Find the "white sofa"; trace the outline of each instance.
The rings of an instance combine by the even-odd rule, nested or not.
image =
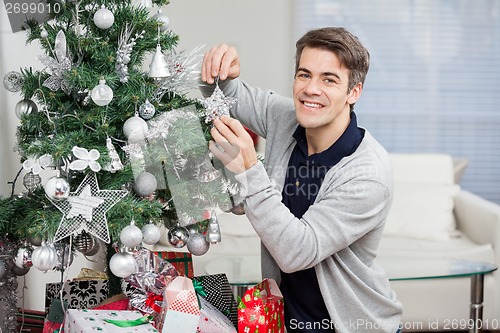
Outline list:
[[[500,257],[500,207],[460,188],[457,183],[464,168],[455,169],[452,157],[444,154],[391,154],[394,167],[395,195],[393,204],[379,249],[378,261],[382,265],[390,259],[404,260],[405,264],[422,259],[456,259],[471,260],[498,264]],[[469,309],[471,289],[471,277],[448,278],[391,281],[392,286],[404,306],[403,323],[406,331],[448,330],[461,327],[469,317]],[[260,252],[260,241],[245,216],[239,216],[229,213],[219,214],[222,233],[222,242],[212,246],[208,253],[199,257],[193,257],[195,274],[214,273],[217,269],[221,271],[231,269],[221,264],[225,259],[242,257],[257,258]],[[484,302],[483,327],[491,329],[500,329],[500,270],[484,276]],[[239,273],[247,276],[249,280],[260,278],[260,266],[255,261],[250,261],[255,267],[243,267]]]

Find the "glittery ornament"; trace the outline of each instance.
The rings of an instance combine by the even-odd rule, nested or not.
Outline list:
[[[155,18],[158,22],[158,23],[160,31],[164,32],[168,30],[170,22],[169,18],[166,15],[162,14],[160,8],[157,13],[152,17]]]
[[[221,234],[217,216],[213,211],[210,217],[206,235],[206,241],[212,243],[212,244],[217,243],[221,241]]]
[[[137,176],[134,181],[133,188],[134,192],[140,197],[146,197],[152,194],[157,188],[157,181],[154,175],[148,172],[144,171]]]
[[[114,173],[123,169],[124,167],[118,154],[109,136],[106,140],[106,146],[108,151],[108,155],[110,159],[110,162],[103,168],[107,171]]]
[[[102,77],[99,81],[99,84],[94,87],[91,92],[91,98],[94,102],[96,104],[100,106],[105,106],[109,104],[113,98],[114,94],[112,89],[107,85],[105,80]]]
[[[136,261],[132,255],[126,252],[120,252],[113,254],[109,262],[109,267],[111,272],[116,276],[120,278],[124,278],[132,274],[136,271]]]
[[[147,223],[149,224],[144,225],[142,229],[141,228],[143,238],[142,240],[145,244],[149,245],[153,245],[157,243],[160,239],[161,235],[161,231],[159,227],[156,225],[152,223]]]
[[[19,72],[15,71],[11,71],[4,75],[4,79],[3,81],[5,89],[11,92],[15,93],[20,91],[24,83],[24,79],[23,75]]]
[[[80,252],[85,255],[95,247],[96,240],[95,239],[92,235],[85,231],[80,232],[82,233],[75,235],[73,239],[73,244],[76,250]]]
[[[27,190],[32,191],[33,191],[39,187],[41,183],[42,180],[40,176],[32,173],[33,172],[28,172],[23,178],[23,184]]]
[[[210,244],[206,239],[204,235],[199,233],[194,233],[196,234],[191,234],[187,243],[187,248],[190,253],[196,256],[200,256],[205,254],[209,249],[210,248]]]
[[[27,99],[23,99],[16,104],[15,109],[15,113],[18,118],[21,119],[23,115],[25,115],[39,111],[37,106],[36,103],[31,100]]]
[[[144,139],[148,132],[148,125],[145,120],[137,115],[129,118],[125,122],[123,126],[123,132],[129,141],[130,142],[137,142],[138,138]]]
[[[53,91],[56,91],[60,89],[68,95],[71,93],[71,88],[68,81],[65,76],[72,66],[70,58],[68,55],[67,48],[66,37],[63,30],[60,30],[56,36],[55,44],[53,52],[53,58],[46,54],[35,57],[42,62],[42,64],[51,69],[52,74],[41,84]]]
[[[139,108],[139,116],[146,120],[151,119],[155,114],[155,110],[156,112],[154,105],[149,102],[150,101],[146,99],[145,103],[142,104]]]
[[[177,248],[181,248],[185,246],[186,245],[190,235],[188,230],[184,227],[178,226],[174,226],[168,230],[168,243]]]
[[[136,39],[143,38],[145,31],[143,30],[132,37],[133,27],[132,29],[127,22],[122,30],[122,31],[118,41],[118,48],[116,54],[116,59],[115,68],[118,75],[122,83],[128,82],[129,76],[128,68],[128,64],[131,59],[131,54],[132,50],[136,43]]]
[[[33,252],[32,257],[33,266],[38,269],[45,272],[53,269],[56,265],[58,261],[56,249],[52,245],[42,244],[41,246],[36,248]]]
[[[67,199],[70,193],[70,188],[69,184],[65,179],[60,177],[54,176],[47,181],[44,186],[45,193],[48,198],[52,200],[56,200],[57,201]]]
[[[121,242],[125,247],[132,248],[139,246],[142,242],[142,234],[141,229],[136,226],[132,220],[131,224],[123,228],[120,233],[120,240]]]
[[[111,27],[113,25],[114,21],[114,14],[108,9],[103,5],[102,5],[100,9],[96,11],[93,17],[93,20],[96,26],[101,29],[107,29]]]
[[[31,246],[25,242],[18,250],[16,255],[14,258],[14,263],[17,267],[22,268],[28,268],[32,266],[33,265],[32,260],[32,256],[33,250]]]
[[[211,96],[205,99],[200,101],[205,108],[206,123],[212,122],[214,120],[224,115],[230,115],[230,109],[237,101],[237,99],[233,97],[226,97],[221,90],[217,84]]]

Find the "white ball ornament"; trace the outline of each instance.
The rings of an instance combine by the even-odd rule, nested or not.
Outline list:
[[[157,188],[157,181],[154,175],[148,172],[144,171],[137,176],[134,181],[133,188],[134,192],[139,196],[142,197],[146,197],[152,194]]]
[[[52,246],[47,245],[43,243],[41,246],[36,248],[33,252],[32,257],[33,266],[40,270],[45,272],[54,268],[58,262],[58,258],[56,249]]]
[[[208,251],[210,247],[210,243],[206,241],[206,237],[203,234],[197,233],[193,234],[191,234],[187,243],[187,248],[190,253],[196,256],[200,256],[203,255],[208,252]]]
[[[99,81],[99,84],[94,87],[91,92],[91,97],[95,104],[99,105],[100,106],[105,106],[109,104],[113,98],[114,94],[112,89],[107,85],[105,80],[101,78]]]
[[[149,223],[149,224],[144,225],[142,229],[143,242],[148,245],[153,245],[157,243],[160,239],[161,235],[161,231],[159,227],[153,223]]]
[[[38,107],[37,107],[36,103],[31,100],[27,99],[23,99],[16,104],[15,109],[15,113],[16,115],[20,120],[23,115],[33,113],[38,111]]]
[[[125,136],[129,139],[134,137],[141,136],[145,138],[148,131],[148,126],[145,120],[143,119],[138,116],[134,116],[126,120],[123,126],[123,132]]]
[[[111,272],[117,277],[124,278],[132,274],[136,271],[136,262],[132,255],[126,252],[119,252],[114,254],[111,258],[109,262],[109,267]]]
[[[136,247],[142,244],[142,238],[143,236],[141,230],[136,225],[132,224],[130,224],[121,230],[120,235],[120,240],[123,245],[127,247],[132,248]]]
[[[161,13],[161,10],[158,10],[157,14],[156,14],[152,17],[159,21],[158,22],[160,31],[164,32],[164,31],[168,30],[170,22],[169,18]]]
[[[114,16],[112,12],[103,5],[102,6],[94,15],[93,19],[96,26],[101,29],[107,29],[111,27],[113,25],[114,21]]]
[[[44,186],[45,193],[49,199],[58,201],[63,200],[68,198],[70,191],[70,187],[68,182],[63,178],[62,178],[56,176],[49,179]]]

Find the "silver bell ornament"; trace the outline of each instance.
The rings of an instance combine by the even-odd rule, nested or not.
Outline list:
[[[36,103],[31,100],[27,99],[23,99],[16,104],[15,109],[15,114],[20,120],[22,116],[28,114],[33,113],[38,111],[38,107],[37,107]]]
[[[139,246],[142,244],[142,237],[143,237],[141,229],[136,226],[134,222],[132,220],[131,224],[122,229],[120,233],[120,240],[121,242],[125,247],[132,248]]]
[[[45,193],[49,199],[57,201],[67,199],[70,193],[70,188],[69,184],[65,179],[60,177],[54,176],[47,181],[44,186]]]
[[[152,17],[154,18],[158,21],[158,25],[161,32],[164,32],[168,30],[170,22],[169,18],[166,15],[162,14],[160,8],[157,13]]]
[[[18,250],[16,255],[14,258],[14,265],[20,268],[28,268],[32,266],[33,265],[32,260],[33,249],[32,248],[26,241]]]
[[[180,226],[174,226],[168,230],[168,240],[169,244],[170,244],[176,248],[180,248],[184,247],[187,243],[189,239],[190,235],[188,230],[184,227]]]
[[[206,239],[204,235],[199,233],[194,233],[196,234],[191,234],[187,243],[187,248],[190,253],[196,256],[200,256],[203,255],[208,252],[209,248],[210,248],[210,244]]]
[[[140,117],[146,120],[150,119],[154,116],[156,111],[154,105],[150,103],[148,99],[146,99],[146,100],[139,108],[139,113]]]
[[[19,72],[15,71],[11,71],[4,75],[4,79],[3,81],[5,89],[12,93],[19,92],[21,89],[24,83],[24,79],[23,75]]]
[[[45,272],[52,269],[57,265],[58,259],[56,250],[53,246],[45,244],[40,245],[42,246],[36,248],[33,252],[32,257],[33,266],[38,269]]]
[[[148,77],[156,79],[162,79],[170,76],[170,73],[168,69],[168,65],[165,59],[161,49],[161,47],[158,43],[156,50],[149,68]]]
[[[134,192],[140,197],[146,197],[152,194],[157,188],[157,181],[154,175],[148,172],[143,171],[136,177],[134,181],[133,188]]]
[[[114,253],[109,262],[109,267],[111,272],[116,276],[120,278],[124,278],[132,274],[136,271],[136,262],[133,256],[128,253],[123,251],[123,252]]]
[[[142,240],[145,244],[149,245],[153,245],[157,243],[160,239],[161,233],[161,231],[159,227],[153,223],[149,223],[145,225],[141,228],[142,234]]]
[[[148,132],[148,126],[145,120],[138,116],[138,114],[126,120],[123,126],[123,132],[126,137],[130,143],[136,143],[140,141],[145,139]]]
[[[93,17],[94,22],[97,27],[104,30],[109,28],[113,25],[114,21],[114,14],[108,9],[103,5],[102,5],[100,9],[96,11]]]
[[[102,77],[99,81],[99,84],[94,87],[91,92],[91,98],[94,102],[96,104],[100,106],[105,106],[109,104],[113,98],[114,94],[112,89],[107,85],[105,80]]]
[[[221,234],[219,225],[217,217],[215,213],[216,212],[212,212],[210,217],[206,234],[206,238],[207,242],[209,242],[213,244],[221,241]]]

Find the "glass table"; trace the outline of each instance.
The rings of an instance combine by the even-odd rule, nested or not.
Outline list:
[[[482,332],[483,301],[484,287],[484,275],[494,271],[498,268],[493,264],[481,262],[473,261],[427,258],[409,258],[386,257],[382,258],[377,258],[376,262],[386,271],[389,280],[393,281],[427,279],[471,277],[470,332],[477,333]],[[221,256],[207,263],[205,269],[207,274],[225,273],[226,274],[235,294],[241,297],[247,288],[261,282],[261,278],[260,256],[254,255],[248,255],[246,256]]]
[[[386,257],[382,258],[377,258],[376,262],[386,271],[387,275],[391,281],[446,278],[471,277],[470,302],[470,309],[469,332],[477,333],[482,332],[484,281],[484,275],[497,270],[497,266],[493,264],[483,262],[460,260],[430,258],[407,258]]]

